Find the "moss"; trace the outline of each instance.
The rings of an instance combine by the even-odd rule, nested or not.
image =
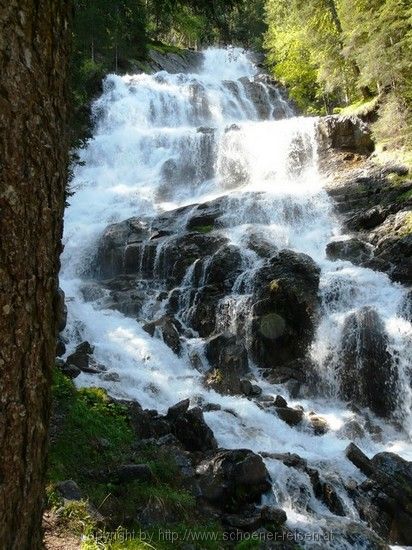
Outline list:
[[[404,193],[399,197],[401,201],[406,201],[410,199],[412,199],[412,189]]]
[[[147,45],[148,49],[151,49],[163,54],[172,53],[179,54],[183,54],[185,50],[182,48],[173,45],[167,44],[160,42],[152,41],[154,42],[151,42]]]
[[[207,383],[212,384],[218,384],[223,382],[223,375],[220,369],[216,368],[207,376]]]
[[[270,291],[274,293],[278,292],[280,288],[280,281],[281,280],[277,279],[270,282]]]
[[[347,106],[343,108],[338,108],[334,109],[335,114],[340,114],[344,116],[366,116],[376,110],[378,106],[379,98],[375,97],[367,100],[362,99]]]
[[[408,212],[403,221],[403,224],[399,232],[400,236],[407,236],[411,234],[412,234],[412,212]]]
[[[209,233],[214,230],[214,226],[211,224],[207,225],[202,225],[196,226],[193,228],[193,232],[194,231],[205,234]]]

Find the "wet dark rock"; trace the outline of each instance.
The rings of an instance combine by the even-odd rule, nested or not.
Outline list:
[[[67,480],[56,483],[56,487],[57,490],[65,500],[78,501],[82,499],[82,494],[80,489],[75,481],[71,480]]]
[[[104,381],[111,382],[119,382],[120,380],[120,376],[119,374],[115,372],[111,372],[111,373],[104,374],[102,378],[103,378]]]
[[[177,237],[168,242],[161,255],[160,261],[162,270],[172,284],[179,284],[182,280],[189,266],[193,264],[197,259],[204,258],[212,255],[227,242],[227,239],[217,234],[206,234],[195,232],[191,232]]]
[[[92,302],[104,298],[105,294],[103,289],[99,283],[93,282],[88,281],[88,282],[83,283],[80,289],[83,299],[87,302]]]
[[[208,385],[218,391],[225,394],[237,394],[243,392],[241,380],[249,371],[247,352],[243,344],[238,343],[236,337],[228,334],[219,334],[208,339],[205,348],[205,354],[212,368],[208,374],[206,380]],[[250,391],[253,392],[252,386]]]
[[[212,403],[207,403],[203,408],[203,412],[212,412],[219,411],[222,409],[221,405]]]
[[[144,410],[142,408],[136,401],[128,401],[123,403],[127,407],[129,420],[130,425],[137,439],[159,438],[171,434],[171,426],[169,421],[164,417],[158,414],[154,415],[150,414],[150,411]]]
[[[182,414],[186,413],[188,411],[190,403],[190,399],[186,399],[177,403],[169,408],[167,414],[167,418],[169,419],[173,419],[177,417]]]
[[[361,517],[375,532],[390,543],[402,545],[410,545],[412,541],[412,463],[405,460],[394,453],[385,452],[375,455],[371,460],[355,445],[351,442],[346,451],[346,456],[369,478],[353,490],[353,497]]]
[[[296,454],[287,453],[283,454],[269,453],[264,453],[261,455],[265,458],[269,458],[281,461],[286,466],[306,473],[308,476],[312,486],[315,497],[325,504],[333,514],[341,516],[346,516],[343,503],[336,491],[330,484],[322,479],[318,470],[309,466],[306,460]]]
[[[254,251],[257,255],[263,258],[269,258],[275,255],[277,251],[277,247],[265,239],[264,235],[258,232],[254,231],[249,234],[247,238],[246,244],[249,249]]]
[[[365,230],[369,230],[374,228],[383,222],[384,222],[388,214],[387,210],[380,205],[378,205],[358,213],[348,220],[347,224],[352,230],[356,231]]]
[[[109,225],[105,230],[100,241],[96,261],[96,271],[98,276],[103,279],[110,278],[125,272],[125,259],[127,247],[131,247],[127,253],[128,272],[138,272],[140,264],[138,250],[141,250],[142,243],[148,240],[150,233],[146,222],[138,218],[132,218],[122,222]],[[132,268],[132,254],[134,259]]]
[[[292,382],[298,383],[300,390],[301,383],[306,381],[308,377],[312,375],[313,371],[313,363],[307,358],[299,358],[282,365],[272,367],[263,371],[263,377],[273,384],[282,384]]]
[[[259,502],[262,494],[269,490],[271,486],[269,475],[261,457],[249,450],[241,449],[237,450],[222,450],[201,462],[196,469],[199,485],[204,499],[209,502],[227,510],[236,510],[241,506],[247,503]]]
[[[410,322],[412,322],[412,291],[409,291],[404,298],[400,309],[400,315],[401,315]]]
[[[218,288],[226,291],[230,291],[236,278],[240,273],[242,260],[239,248],[234,245],[226,245],[218,250],[213,256],[208,264],[206,279],[206,284],[212,285]]]
[[[351,419],[342,426],[337,432],[337,437],[344,439],[362,439],[365,435],[365,431],[361,424],[355,419]]]
[[[276,255],[256,274],[253,311],[254,317],[252,328],[252,350],[254,358],[258,365],[265,368],[283,365],[295,359],[304,357],[313,339],[318,307],[318,290],[320,269],[309,256],[288,250],[282,250]]]
[[[388,338],[381,320],[377,312],[371,308],[365,307],[353,314],[346,319],[342,335],[341,364],[338,373],[340,381],[340,388],[343,398],[347,399],[360,406],[368,406],[377,416],[388,417],[396,408],[396,398],[397,372],[387,348],[388,344]]]
[[[215,285],[206,285],[199,290],[196,295],[196,299],[190,319],[191,327],[198,332],[201,337],[208,337],[214,332],[216,324],[216,313],[219,300],[223,297],[222,292]]]
[[[209,231],[218,228],[218,219],[222,216],[227,198],[225,197],[220,197],[212,201],[200,204],[194,209],[187,223],[186,227],[188,231]]]
[[[75,351],[67,357],[66,361],[67,365],[73,365],[79,369],[84,372],[89,372],[91,365],[91,356],[95,348],[88,343],[90,342],[84,341],[76,347]]]
[[[347,151],[365,155],[371,154],[375,147],[369,127],[357,117],[345,117],[334,115],[319,118],[317,130],[320,143],[320,150],[321,154],[331,149]]]
[[[180,52],[170,52],[164,53],[157,50],[149,49],[148,52],[148,57],[147,66],[149,66],[154,73],[161,71],[165,71],[171,74],[186,73],[196,72],[202,65],[203,61],[203,54],[200,52],[189,50],[183,50]]]
[[[59,363],[55,363],[64,375],[71,379],[74,379],[82,373],[81,369],[76,366],[72,364],[69,364],[61,360]]]
[[[299,409],[296,409],[288,407],[282,407],[275,407],[274,409],[279,418],[290,426],[296,426],[302,421],[303,417],[303,411]]]
[[[131,317],[136,317],[140,314],[145,298],[144,293],[135,289],[135,282],[130,280],[126,282],[127,281],[123,278],[118,281],[122,287],[120,290],[112,290],[110,293],[110,299],[106,299],[105,306],[108,309],[113,309]],[[113,279],[105,285],[107,286],[112,286],[117,285]],[[133,288],[128,288],[129,284]]]
[[[326,248],[327,257],[331,260],[346,260],[358,265],[370,259],[372,255],[372,249],[371,245],[355,238],[344,240],[336,240],[329,243]]]
[[[250,380],[246,379],[242,379],[241,381],[240,379],[240,391],[246,396],[252,396],[253,392],[253,388],[252,383]]]
[[[217,444],[212,431],[206,423],[204,419],[202,410],[198,407],[195,407],[171,419],[172,432],[182,444],[186,450],[193,452],[198,451],[205,451],[212,450],[217,448]]]
[[[233,529],[245,532],[253,532],[262,526],[263,522],[261,516],[261,515],[258,511],[254,511],[254,514],[250,513],[246,515],[245,513],[237,514],[232,514],[223,516],[222,521],[223,525],[230,530]]]
[[[274,403],[275,407],[280,408],[285,408],[288,406],[287,402],[282,396],[278,395],[277,395],[274,401]]]
[[[383,223],[371,233],[371,240],[375,247],[375,259],[379,263],[378,267],[388,272],[392,279],[399,282],[410,285],[412,282],[412,210],[408,208],[393,214],[389,215]]]
[[[264,120],[270,119],[274,114],[276,119],[286,118],[289,112],[285,103],[280,102],[280,96],[275,83],[266,75],[259,75],[253,79],[249,79],[248,77],[243,77],[238,80],[243,86],[248,97],[252,102],[256,110],[259,119]]]
[[[158,331],[161,337],[168,347],[170,347],[175,354],[179,355],[181,351],[181,346],[180,335],[182,330],[182,326],[180,322],[172,316],[168,315],[165,315],[159,319],[146,324],[142,328],[153,337]]]

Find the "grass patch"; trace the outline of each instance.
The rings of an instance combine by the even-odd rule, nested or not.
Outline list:
[[[193,524],[182,523],[173,526],[170,533],[167,533],[167,529],[163,526],[158,526],[144,531],[140,530],[138,526],[132,529],[125,530],[119,529],[116,533],[116,540],[108,543],[104,546],[105,550],[144,550],[148,549],[163,550],[169,550],[172,548],[177,548],[192,547],[198,550],[220,550],[228,546],[223,542],[223,534],[222,529],[215,523],[193,525]],[[93,550],[88,548],[83,547],[83,550]]]
[[[47,493],[48,507],[58,511],[70,531],[79,534],[92,533],[96,525],[87,513],[87,502],[91,502],[106,519],[107,526],[115,530],[119,525],[128,526],[134,524],[139,511],[146,510],[163,524],[189,520],[194,518],[195,497],[181,485],[181,477],[177,464],[168,451],[153,444],[144,445],[135,449],[132,444],[135,440],[129,421],[127,407],[111,400],[103,389],[97,388],[76,389],[72,381],[56,370],[54,374],[53,391],[54,407],[63,418],[58,437],[52,443],[50,448]],[[152,482],[133,481],[119,484],[109,473],[124,463],[148,464],[155,476]],[[78,483],[86,503],[74,502],[63,506],[63,501],[55,488],[57,481],[71,479]],[[108,478],[100,474],[96,476],[96,472],[109,472]],[[85,548],[92,550],[94,546],[90,540]]]
[[[53,385],[53,395],[56,402],[57,409],[64,414],[64,425],[56,442],[51,446],[49,460],[49,478],[51,482],[66,479],[81,480],[84,476],[84,470],[111,465],[119,460],[132,441],[132,431],[128,424],[126,407],[112,402],[103,389],[97,388],[85,388],[77,390],[72,382],[55,369]],[[100,442],[105,442],[105,447],[102,451]]]

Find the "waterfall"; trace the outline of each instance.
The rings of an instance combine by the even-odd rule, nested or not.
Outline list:
[[[267,497],[286,510],[290,527],[300,531],[336,529],[338,518],[316,499],[306,473],[295,472],[270,457],[271,453],[298,453],[338,488],[348,516],[339,518],[341,532],[360,519],[343,488],[346,479],[360,475],[343,454],[349,440],[341,431],[353,414],[341,392],[345,384],[339,376],[343,356],[362,365],[359,349],[365,345],[359,319],[368,318],[383,330],[390,368],[396,371],[394,417],[402,427],[399,431],[379,417],[373,420],[383,430],[380,442],[368,434],[363,435],[362,446],[369,454],[388,449],[407,457],[412,455],[407,434],[412,432],[410,374],[412,326],[399,312],[407,290],[391,282],[387,275],[343,261],[329,261],[324,252],[329,241],[343,234],[317,165],[317,118],[296,117],[278,87],[264,79],[247,54],[237,48],[205,50],[203,66],[197,74],[110,75],[105,79],[103,93],[93,106],[95,132],[85,148],[79,151],[80,162],[74,167],[70,205],[66,212],[61,281],[69,306],[69,322],[65,333],[69,351],[83,339],[94,343],[96,360],[121,376],[118,383],[83,373],[75,381],[80,385],[101,385],[116,397],[135,399],[144,407],[164,412],[180,399],[190,397],[193,402],[218,403],[223,408],[205,413],[205,418],[223,448],[249,448],[264,455],[273,480],[273,494]],[[314,337],[307,353],[318,379],[297,397],[288,394],[288,387],[269,383],[256,361],[251,340],[254,318],[251,304],[269,257],[284,249],[308,255],[320,267],[320,304]],[[204,354],[204,341],[214,331],[199,325],[199,306],[215,308],[215,331],[232,334],[245,344],[251,371],[265,395],[283,394],[291,405],[302,405],[306,413],[302,428],[292,428],[256,400],[236,395],[221,395],[203,383],[208,364]],[[107,279],[120,274],[133,278],[133,289],[141,306],[132,314],[112,305],[108,286],[101,288],[94,300],[85,299],[84,284],[94,278]],[[182,326],[180,356],[174,353],[160,337],[150,337],[142,325],[171,313]],[[105,275],[100,264],[102,235],[107,235],[109,225],[111,244],[123,234],[129,239],[125,250],[113,247],[104,251],[109,271]],[[311,432],[307,412],[314,410],[328,421],[330,430],[320,438]],[[208,302],[218,280],[220,285],[216,303]],[[344,539],[337,539],[335,548],[345,548]],[[230,272],[221,274],[221,265],[230,265]],[[179,256],[183,246],[189,251],[184,258]]]

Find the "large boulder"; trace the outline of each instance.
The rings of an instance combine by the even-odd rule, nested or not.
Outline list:
[[[371,154],[374,150],[375,146],[369,129],[366,123],[357,117],[353,116],[341,116],[331,115],[319,119],[317,126],[317,130],[320,146],[320,152],[325,152],[331,149],[347,151],[360,154],[367,155]]]
[[[318,305],[318,293],[320,269],[309,256],[289,250],[282,250],[268,261],[256,275],[255,280],[255,290],[253,298],[252,351],[255,360],[259,366],[266,368],[281,365],[305,356],[314,334]]]
[[[412,463],[405,460],[394,453],[386,452],[379,453],[370,459],[355,445],[351,443],[346,450],[347,458],[357,466],[368,479],[352,490],[352,496],[361,518],[378,534],[385,540],[391,544],[406,545],[412,545]]]
[[[338,372],[342,397],[360,406],[368,406],[377,416],[387,417],[393,412],[396,406],[396,396],[397,372],[391,356],[388,350],[388,337],[378,313],[370,307],[364,307],[346,319],[342,334],[340,358],[341,356],[341,365]]]
[[[220,334],[210,338],[206,343],[205,352],[207,358],[212,368],[206,376],[206,381],[207,385],[220,392],[226,394],[238,394],[242,393],[242,386],[241,379],[249,371],[247,352],[243,344],[238,343],[235,336],[224,334]]]
[[[138,273],[140,265],[140,260],[144,242],[149,238],[150,232],[148,228],[147,222],[138,218],[132,218],[122,222],[109,225],[105,230],[100,240],[96,260],[95,272],[101,279],[111,278],[127,271],[130,273]]]
[[[201,462],[196,469],[202,496],[206,501],[227,510],[235,511],[247,503],[259,502],[263,493],[269,490],[271,486],[269,475],[261,457],[249,450],[243,449],[236,450],[221,450]]]

